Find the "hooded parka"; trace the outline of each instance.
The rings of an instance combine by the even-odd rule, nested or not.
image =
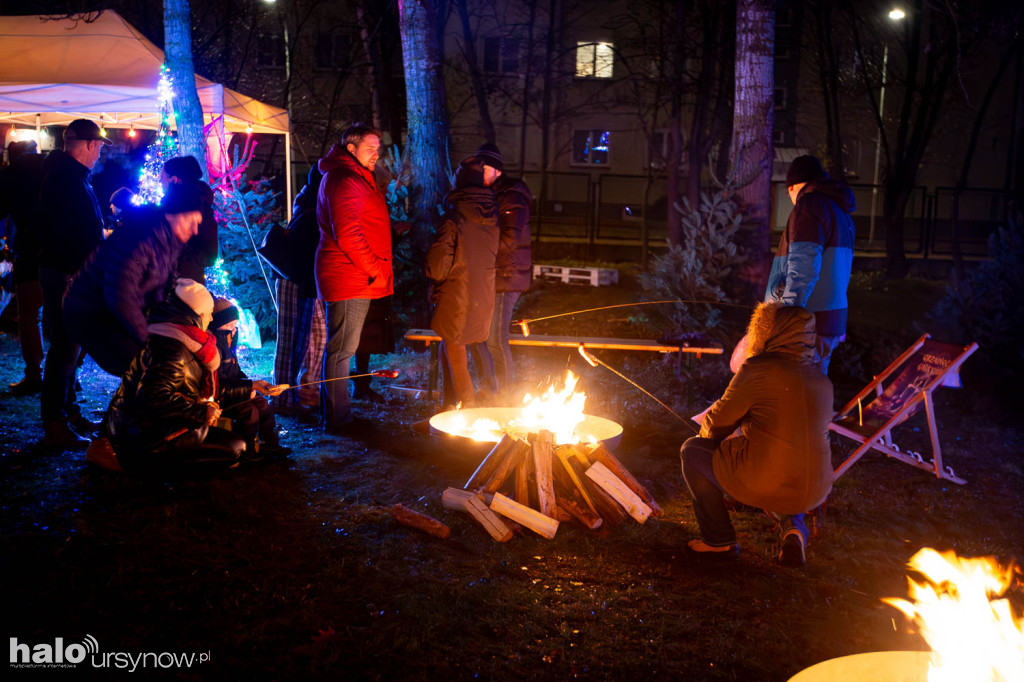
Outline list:
[[[431,301],[436,305],[431,323],[433,330],[446,341],[460,345],[485,342],[489,335],[495,293],[495,263],[499,241],[498,210],[494,192],[482,184],[483,162],[474,156],[462,161],[456,175],[456,188],[445,197],[446,211],[435,241],[427,252],[426,276],[433,281]]]
[[[509,292],[524,292],[529,289],[532,279],[532,268],[530,214],[533,196],[526,184],[520,179],[502,175],[496,182],[493,187],[496,194],[499,213],[500,241],[496,261],[496,291],[500,293]]]
[[[832,471],[827,429],[832,416],[833,388],[829,380],[813,363],[815,343],[815,317],[803,308],[761,304],[755,312],[749,327],[750,354],[731,381],[724,395],[711,407],[702,424],[700,436],[720,442],[713,459],[714,475],[724,491],[744,504],[787,515],[800,514],[821,504],[832,488]],[[738,427],[742,430],[742,437],[725,438]]]

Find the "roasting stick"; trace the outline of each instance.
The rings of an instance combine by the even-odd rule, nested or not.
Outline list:
[[[399,375],[399,370],[389,369],[377,370],[367,373],[314,381],[297,385],[281,384],[273,386],[269,395],[272,397],[279,395],[285,391],[303,387],[312,386],[334,381],[366,377],[391,378],[395,378]],[[250,402],[261,396],[255,396],[255,397],[233,404],[232,407]]]
[[[577,347],[580,354],[590,365],[595,367],[601,365],[638,389],[655,401],[664,408],[695,433],[699,435],[699,431],[686,419],[682,417],[663,402],[641,386],[595,356],[581,344]]]
[[[525,338],[530,335],[529,323],[552,319],[561,317],[626,307],[675,303],[705,304],[718,305],[741,308],[748,308],[752,306],[721,301],[673,299],[671,300],[646,301],[618,304],[588,309],[584,309],[533,318],[516,320],[511,323],[520,327]]]

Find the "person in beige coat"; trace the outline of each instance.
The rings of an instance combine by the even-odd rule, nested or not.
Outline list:
[[[683,475],[694,501],[694,511],[703,537],[689,541],[690,550],[700,553],[736,553],[736,537],[724,500],[725,493],[745,505],[759,507],[780,519],[782,538],[779,560],[786,565],[803,565],[808,532],[802,515],[823,503],[832,488],[832,471],[827,429],[832,416],[833,386],[813,363],[815,350],[815,315],[800,307],[783,307],[777,302],[761,303],[754,311],[748,330],[750,341],[748,355],[721,398],[710,409],[703,420],[699,435],[686,441],[681,450]],[[738,427],[742,435],[729,438]]]

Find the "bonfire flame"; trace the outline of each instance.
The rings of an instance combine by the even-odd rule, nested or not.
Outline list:
[[[915,603],[900,599],[886,599],[882,600],[897,608],[918,625],[923,636],[932,649],[928,682],[949,682],[967,680],[1004,681],[1024,679],[1024,618],[1014,615],[1008,599],[989,599],[1002,596],[1013,582],[1014,567],[1003,568],[991,558],[962,559],[952,552],[941,553],[925,547],[911,558],[909,566],[924,576],[925,583],[909,579],[911,597]]]
[[[466,418],[459,414],[454,415],[450,422],[449,432],[475,440],[496,442],[507,432],[521,437],[542,430],[552,431],[556,444],[566,444],[598,441],[593,436],[585,435],[581,437],[575,433],[576,427],[585,420],[584,407],[586,397],[584,393],[575,391],[579,378],[568,370],[563,387],[550,386],[542,396],[536,397],[526,394],[518,415],[504,423],[488,418],[477,418],[470,424]]]

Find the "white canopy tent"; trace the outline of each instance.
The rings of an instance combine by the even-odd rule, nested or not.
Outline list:
[[[115,12],[106,10],[91,22],[44,15],[0,16],[0,122],[32,127],[37,130],[46,125],[64,125],[77,118],[91,119],[108,128],[158,129],[160,120],[157,89],[164,53]],[[285,136],[286,198],[289,213],[292,194],[289,121],[285,110],[268,105],[196,75],[196,84],[206,124],[223,115],[225,131],[281,134]]]

